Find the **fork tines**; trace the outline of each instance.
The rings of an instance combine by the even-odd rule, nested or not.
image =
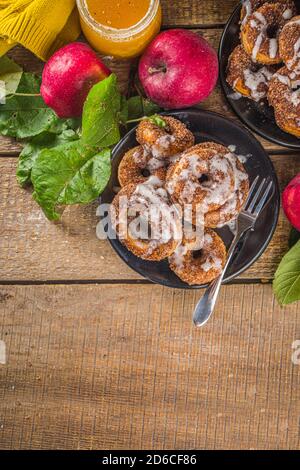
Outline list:
[[[261,211],[270,195],[272,196],[274,191],[274,184],[270,177],[261,179],[257,176],[254,180],[249,191],[249,195],[244,207],[244,211],[254,216],[258,216]]]

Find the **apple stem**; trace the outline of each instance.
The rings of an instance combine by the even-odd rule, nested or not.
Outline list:
[[[148,73],[151,75],[159,73],[166,73],[166,69],[167,70],[165,66],[162,66],[158,67],[149,67],[148,69]]]
[[[7,97],[11,98],[15,96],[32,97],[36,97],[41,96],[40,92],[39,94],[21,93],[8,93],[10,94],[6,95]]]

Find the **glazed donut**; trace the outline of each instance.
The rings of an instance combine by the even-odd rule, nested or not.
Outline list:
[[[258,101],[265,98],[267,95],[269,81],[275,72],[274,66],[267,66],[256,63],[254,63],[241,45],[238,45],[233,51],[229,57],[227,73],[227,82],[236,92],[253,100]]]
[[[293,72],[289,71],[287,67],[282,67],[273,77],[270,82],[268,96],[269,104],[274,107],[276,123],[280,128],[286,132],[296,136],[296,137],[300,137],[300,89],[298,89],[300,85],[300,74],[297,75]]]
[[[253,61],[268,65],[281,63],[281,59],[279,54],[278,39],[280,33],[285,23],[293,16],[295,9],[285,3],[266,3],[248,17],[241,29],[241,38],[242,44],[245,50],[251,57]]]
[[[169,258],[169,265],[171,270],[183,281],[190,285],[199,285],[208,283],[215,279],[221,272],[225,264],[226,258],[226,248],[221,238],[211,229],[207,229],[204,235],[204,239],[200,248],[198,243],[194,244],[190,241],[183,240],[183,241]]]
[[[112,226],[116,232],[122,244],[135,255],[143,259],[151,261],[159,261],[171,255],[176,249],[182,238],[182,228],[181,215],[174,208],[166,191],[162,186],[161,182],[156,176],[151,176],[146,182],[138,184],[130,184],[122,188],[115,197],[110,208],[110,214]]]
[[[166,188],[175,204],[179,204],[185,212],[187,208],[191,207],[191,222],[195,225],[203,224],[207,227],[212,228],[226,224],[234,218],[240,211],[246,199],[249,189],[248,176],[242,164],[238,159],[227,147],[211,142],[207,142],[195,146],[183,153],[179,161],[171,166],[167,171]]]
[[[157,125],[149,119],[144,119],[139,125],[136,132],[136,137],[139,144],[152,153],[155,158],[164,158],[173,156],[180,153],[194,145],[194,136],[181,121],[169,116],[159,116],[166,123],[166,127],[162,128]]]
[[[287,5],[289,5],[292,10],[295,8],[295,3],[291,0],[243,0],[242,3],[241,13],[241,17],[242,23],[244,23],[250,15],[264,4],[267,3],[281,3]]]
[[[121,188],[131,183],[140,183],[145,181],[152,175],[157,176],[161,181],[165,181],[166,174],[165,161],[156,159],[141,146],[138,146],[126,152],[121,161],[118,170],[118,177]]]
[[[300,73],[300,16],[295,16],[297,17],[292,18],[289,22],[285,24],[279,36],[279,49],[280,55],[285,64],[289,70],[293,71],[298,74]]]

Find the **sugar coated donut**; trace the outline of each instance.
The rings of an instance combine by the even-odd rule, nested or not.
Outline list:
[[[166,116],[160,116],[160,120],[165,123],[165,128],[158,125],[150,119],[144,119],[139,125],[136,132],[137,141],[145,148],[152,153],[155,158],[163,158],[170,157],[182,152],[190,147],[194,144],[194,136],[190,130],[180,121],[172,117]]]
[[[293,71],[298,74],[300,73],[300,16],[296,16],[289,21],[289,22],[285,24],[279,36],[279,49],[280,55],[285,64],[289,70]]]
[[[186,213],[186,208],[191,208],[191,222],[195,225],[202,224],[211,228],[224,225],[235,217],[239,213],[248,194],[249,188],[248,176],[237,156],[224,146],[211,142],[207,142],[195,146],[183,153],[179,161],[172,165],[167,171],[166,188],[175,204],[179,204]]]
[[[284,3],[265,3],[247,18],[241,29],[241,38],[242,44],[245,50],[251,57],[253,61],[268,65],[273,64],[277,64],[281,62],[281,58],[279,52],[278,37],[284,25],[295,13],[295,9],[288,4]]]
[[[267,66],[253,62],[242,46],[238,45],[233,51],[229,57],[227,73],[227,81],[232,88],[238,93],[251,99],[257,101],[266,98],[268,89],[268,83],[275,71],[274,66]]]
[[[143,259],[151,261],[159,261],[171,255],[176,249],[182,238],[182,225],[181,218],[177,211],[173,207],[166,190],[162,187],[162,183],[156,176],[151,176],[146,182],[124,186],[115,197],[111,205],[110,214],[112,224],[121,242],[134,254]]]
[[[183,281],[190,285],[199,285],[208,283],[215,279],[221,272],[225,264],[226,256],[226,248],[221,238],[211,229],[207,229],[204,234],[204,238],[200,246],[199,245],[185,239],[183,241],[169,258],[169,265],[171,270]]]
[[[286,132],[300,138],[300,74],[296,75],[295,72],[291,72],[287,67],[282,67],[273,77],[270,82],[268,96],[269,104],[274,107],[275,113],[275,118],[278,126]]]
[[[243,0],[242,2],[241,15],[242,25],[244,21],[245,22],[250,15],[264,4],[267,3],[282,3],[288,6],[293,11],[294,11],[295,5],[293,1],[291,0]]]
[[[158,177],[161,181],[165,180],[166,173],[165,162],[164,160],[154,158],[151,153],[147,152],[142,146],[138,146],[126,152],[121,161],[118,170],[118,177],[121,187],[131,183],[138,183],[146,181],[149,176],[154,175]]]

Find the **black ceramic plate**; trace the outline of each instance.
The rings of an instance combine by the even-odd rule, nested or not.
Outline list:
[[[226,72],[229,56],[235,47],[239,44],[240,24],[240,19],[241,5],[238,5],[226,25],[221,38],[219,50],[220,80],[222,88],[227,100],[239,118],[251,129],[264,138],[274,143],[293,149],[300,149],[300,139],[281,130],[277,125],[274,116],[273,108],[268,105],[267,100],[257,103],[244,97],[238,99],[234,99],[234,93],[232,89],[226,82]],[[300,10],[300,0],[296,0],[296,5],[299,12]]]
[[[184,110],[166,113],[175,117],[185,123],[194,134],[197,143],[205,141],[214,141],[226,146],[235,145],[237,153],[241,155],[251,155],[246,161],[245,166],[251,181],[258,175],[262,177],[269,177],[274,181],[275,191],[269,204],[265,209],[257,222],[255,231],[248,234],[238,247],[236,255],[226,274],[225,282],[230,280],[239,275],[251,265],[265,250],[272,236],[277,224],[280,201],[277,178],[272,164],[268,156],[260,144],[247,129],[217,114],[197,109]],[[196,288],[205,286],[189,286],[180,280],[169,268],[167,261],[157,262],[145,261],[135,256],[124,247],[118,239],[110,239],[111,245],[128,266],[152,282],[175,288]],[[120,161],[126,151],[137,145],[135,137],[135,129],[132,129],[120,142],[114,149],[112,163],[112,177],[109,185],[101,197],[101,202],[110,203],[115,195],[114,189],[118,184],[117,172]],[[233,238],[229,228],[225,227],[217,231],[228,246]]]

